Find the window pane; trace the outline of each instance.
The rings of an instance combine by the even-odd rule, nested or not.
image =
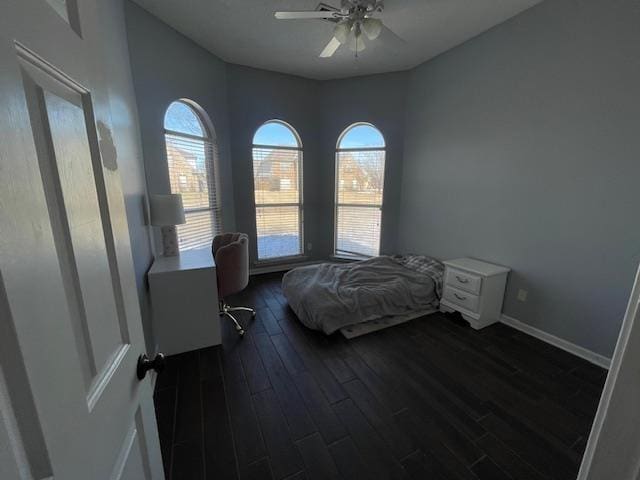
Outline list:
[[[357,125],[352,127],[344,134],[340,140],[339,148],[373,148],[377,147],[384,148],[385,144],[382,134],[375,128],[370,125]]]
[[[181,194],[185,211],[186,224],[177,226],[179,245],[181,251],[195,248],[210,247],[213,236],[223,231],[216,186],[216,161],[217,153],[215,144],[204,129],[199,112],[184,102],[176,101],[168,107],[165,117],[165,127],[169,132],[165,133],[166,152],[171,193]]]
[[[298,151],[274,149],[253,148],[253,158],[255,201],[257,205],[264,204],[299,203],[299,166],[301,153]]]
[[[355,204],[382,205],[383,194],[385,151],[349,151],[347,152],[338,152],[338,204]]]
[[[368,256],[377,256],[379,252],[380,237],[381,211],[380,207],[343,207],[339,206],[337,210],[338,219],[337,224],[336,247],[336,253],[358,254]]]
[[[164,128],[172,131],[179,132],[202,137],[206,137],[200,120],[192,107],[182,102],[177,101],[172,103],[166,111],[164,122]]]
[[[298,206],[290,207],[269,206],[256,208],[256,217],[258,252],[259,259],[265,259],[298,255],[302,253],[301,245],[300,226],[300,209]]]
[[[220,220],[216,218],[216,213],[213,209],[199,212],[185,212],[186,224],[178,225],[177,228],[180,251],[201,248],[211,247],[214,234],[217,230],[216,226]]]
[[[254,136],[253,143],[255,145],[283,146],[294,147],[300,147],[299,143],[297,138],[290,128],[284,124],[279,122],[267,122],[259,128]]]
[[[185,210],[197,208],[208,208],[212,207],[209,193],[210,175],[208,171],[207,156],[212,154],[210,144],[202,140],[196,140],[175,135],[167,134],[166,139],[167,156],[169,171],[169,177],[172,193],[181,193]]]

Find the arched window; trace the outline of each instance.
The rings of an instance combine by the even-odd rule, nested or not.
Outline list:
[[[192,102],[185,100],[172,102],[165,113],[164,124],[166,150],[171,193],[178,193],[182,195],[185,212],[186,224],[176,226],[180,251],[210,246],[214,235],[222,232],[222,223],[217,184],[217,149],[212,128],[203,110]]]
[[[302,144],[298,135],[290,125],[278,120],[265,122],[256,132],[253,139],[253,167],[256,214],[257,246],[259,260],[269,260],[303,254],[302,216]]]
[[[385,142],[381,132],[372,125],[364,123],[357,123],[347,128],[340,136],[337,144],[336,155],[335,227],[334,253],[338,256],[378,256],[380,248],[381,216],[382,211],[385,163]]]

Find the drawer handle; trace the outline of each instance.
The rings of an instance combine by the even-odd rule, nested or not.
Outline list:
[[[465,284],[469,283],[469,279],[461,277],[457,275],[456,274],[456,279],[457,279],[459,283]]]
[[[457,299],[462,300],[466,300],[467,298],[467,297],[459,295],[460,294],[454,293],[454,295]]]

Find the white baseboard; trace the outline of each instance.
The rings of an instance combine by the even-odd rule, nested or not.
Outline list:
[[[509,316],[501,314],[501,322],[523,332],[566,351],[608,370],[610,366],[611,359],[565,340],[543,331]]]
[[[322,261],[317,260],[315,261],[305,261],[295,262],[283,264],[268,264],[254,267],[250,269],[250,274],[253,275],[261,274],[278,272],[283,271],[287,271],[297,267],[316,264],[323,263]]]

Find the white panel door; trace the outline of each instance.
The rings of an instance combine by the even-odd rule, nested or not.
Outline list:
[[[163,477],[149,378],[139,382],[136,376],[136,362],[144,347],[124,206],[117,165],[118,154],[132,154],[116,151],[111,133],[109,106],[109,73],[102,65],[100,15],[103,0],[13,0],[3,2],[0,17],[0,270],[0,442],[4,452],[0,457],[2,478],[53,478],[63,480],[139,479],[158,480]]]

